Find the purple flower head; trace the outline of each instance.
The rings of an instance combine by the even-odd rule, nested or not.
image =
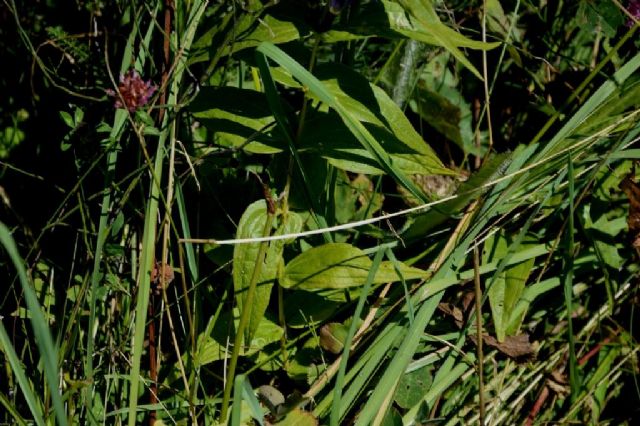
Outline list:
[[[157,86],[150,81],[145,82],[135,69],[131,69],[125,74],[120,76],[119,80],[118,93],[110,89],[106,90],[107,94],[115,99],[114,104],[115,108],[125,108],[134,113],[137,108],[146,104],[157,89]]]
[[[628,5],[627,8],[628,12],[637,20],[640,20],[640,0],[630,0]],[[627,22],[627,27],[631,27],[635,24],[634,20],[630,19]]]

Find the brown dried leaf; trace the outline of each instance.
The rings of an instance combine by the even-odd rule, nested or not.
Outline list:
[[[157,287],[153,290],[155,294],[159,294],[162,288],[163,282],[166,288],[174,279],[174,272],[172,268],[169,264],[165,264],[161,267],[159,262],[156,262],[151,273],[151,282]]]
[[[567,396],[570,392],[570,388],[567,383],[568,381],[565,375],[559,370],[555,370],[551,372],[551,377],[547,378],[546,382],[548,387],[551,389],[557,394],[562,397]]]
[[[495,348],[507,356],[514,359],[524,359],[534,355],[534,347],[529,341],[529,335],[525,333],[515,336],[506,336],[504,342],[500,342],[495,338],[487,334],[483,334],[483,340],[484,344]],[[476,335],[469,335],[469,338],[477,345],[477,340]]]
[[[437,308],[446,315],[453,317],[455,323],[458,328],[462,328],[464,321],[464,316],[462,310],[450,303],[440,303]]]

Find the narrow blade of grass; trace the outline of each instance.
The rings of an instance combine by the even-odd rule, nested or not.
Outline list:
[[[44,372],[49,388],[55,414],[57,420],[60,425],[65,426],[68,424],[58,384],[59,380],[58,369],[58,353],[53,341],[49,327],[42,312],[35,290],[30,283],[22,260],[10,232],[6,226],[0,222],[0,243],[5,249],[16,269],[24,294],[28,311],[31,317],[30,320],[32,328],[44,368]],[[5,332],[1,338],[9,340]],[[32,404],[34,401],[32,394]]]

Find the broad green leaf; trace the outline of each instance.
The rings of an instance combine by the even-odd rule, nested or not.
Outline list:
[[[578,11],[578,18],[581,24],[591,33],[602,31],[609,39],[615,36],[618,28],[624,24],[626,18],[616,3],[608,0],[592,0],[587,2],[580,2],[580,7]]]
[[[226,54],[231,54],[247,48],[254,47],[265,41],[268,41],[275,44],[280,44],[300,39],[308,34],[308,29],[301,27],[300,23],[295,23],[278,19],[268,14],[263,17],[253,22],[250,28],[244,29],[240,28],[238,39],[228,48],[223,52]]]
[[[286,302],[284,307],[287,326],[293,328],[303,328],[312,327],[324,321],[332,316],[345,301],[340,301],[332,300],[316,292],[299,290],[285,292],[285,300]],[[344,297],[344,292],[340,291],[339,293]]]
[[[409,106],[437,131],[458,145],[465,154],[472,154],[478,156],[484,156],[484,151],[480,150],[474,138],[472,127],[472,115],[470,105],[459,90],[461,84],[460,77],[448,67],[451,55],[445,51],[435,56],[422,68]]]
[[[237,308],[233,310],[234,318],[233,324],[230,320],[231,313],[228,312],[221,315],[213,326],[209,335],[206,330],[198,338],[196,345],[196,351],[193,357],[194,364],[199,367],[231,356],[232,350],[231,346],[235,335],[235,328],[239,319],[239,313]],[[269,318],[264,317],[248,345],[245,345],[241,351],[241,356],[249,356],[253,355],[269,344],[278,341],[283,334],[283,329]]]
[[[248,152],[260,154],[271,154],[280,152],[286,148],[286,144],[278,129],[272,126],[274,120],[266,98],[264,94],[254,90],[231,87],[204,87],[190,104],[189,109],[194,115],[211,133],[210,141],[228,147],[240,147]]]
[[[627,225],[623,217],[619,217],[614,220],[609,220],[606,214],[600,215],[594,223],[591,216],[591,204],[586,204],[583,210],[583,218],[585,230],[590,240],[592,240],[596,250],[601,258],[602,262],[615,270],[619,270],[625,261],[618,251],[615,236],[625,229]]]
[[[257,13],[243,13],[236,19],[220,19],[220,17],[213,17],[216,21],[207,26],[208,30],[200,36],[193,46],[194,54],[189,57],[190,63],[200,62],[211,59],[214,55],[225,56],[248,48],[255,47],[265,40],[277,44],[285,43],[306,37],[310,30],[299,21],[293,22],[277,18],[269,14],[261,16]],[[234,36],[228,43],[223,44],[222,40],[228,36],[229,31],[233,31]],[[221,49],[220,53],[216,49]]]
[[[314,114],[305,125],[300,149],[311,154],[320,155],[335,167],[349,172],[376,175],[382,174],[383,170],[373,155],[359,144],[358,140],[333,111],[326,113],[319,112]],[[415,152],[386,129],[369,124],[365,126],[390,156],[394,165],[405,174],[453,174],[444,167],[435,156],[425,155]]]
[[[511,323],[516,307],[524,291],[526,281],[531,272],[536,259],[532,258],[505,268],[500,275],[493,280],[491,286],[488,290],[488,294],[496,336],[499,342],[504,341],[509,327],[517,329],[520,323]],[[509,247],[509,241],[502,231],[486,240],[483,252],[483,263],[498,261],[508,255]],[[522,250],[526,250],[527,244],[520,244]]]
[[[306,251],[298,256],[288,263],[285,269],[281,283],[282,287],[303,290],[334,288],[346,288],[364,285],[372,263],[371,259],[360,249],[345,243],[329,243]],[[374,284],[399,281],[400,279],[391,262],[382,262],[377,272],[374,280]],[[405,280],[423,278],[429,275],[425,271],[402,264],[401,272]]]
[[[249,288],[256,264],[260,243],[239,244],[235,246],[233,260],[233,275],[234,287],[237,303],[241,310],[250,308],[250,315],[245,336],[246,341],[251,341],[252,337],[260,325],[269,302],[271,291],[278,274],[278,269],[282,263],[282,253],[287,240],[278,240],[270,243],[264,262],[261,266],[254,297],[251,306],[245,306],[246,295],[245,291]],[[237,231],[236,238],[243,238],[262,237],[267,219],[267,206],[263,199],[250,204],[240,219]],[[298,232],[302,226],[302,221],[296,213],[290,211],[285,215],[279,215],[277,227],[272,235],[280,235]]]
[[[348,109],[331,94],[325,85],[290,56],[276,46],[265,42],[257,48],[257,55],[267,56],[284,68],[298,80],[308,88],[308,92],[314,94],[321,102],[335,111],[364,148],[371,154],[381,168],[409,191],[414,196],[422,201],[426,202],[430,199],[394,164],[392,159],[379,142],[370,132],[363,123],[356,118]]]
[[[394,400],[401,408],[408,409],[420,402],[431,386],[433,379],[431,371],[432,366],[426,366],[407,373],[405,372],[401,378],[395,393]]]
[[[391,158],[393,165],[406,174],[455,174],[443,165],[433,150],[416,131],[402,111],[382,89],[370,83],[361,75],[349,68],[340,65],[333,64],[316,67],[316,75],[334,101],[346,109],[352,118],[362,123],[369,132]],[[330,112],[319,112],[313,115],[305,127],[300,148],[317,151],[337,167],[354,172],[369,173],[381,173],[383,170],[376,155],[364,147],[347,123],[342,121],[338,113]],[[313,99],[322,101],[320,94],[310,91],[309,96]]]

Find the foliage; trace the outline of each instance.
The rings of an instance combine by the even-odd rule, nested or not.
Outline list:
[[[612,0],[526,3],[519,0],[280,0],[75,2],[73,7],[54,1],[26,4],[3,0],[0,57],[6,65],[0,76],[0,176],[2,271],[6,284],[0,300],[0,358],[4,371],[0,385],[0,422],[23,424],[242,424],[279,425],[398,424],[629,423],[639,415],[626,399],[637,396],[638,342],[632,323],[638,285],[640,186],[635,179],[635,160],[640,159],[640,71],[634,1],[627,10]]]

